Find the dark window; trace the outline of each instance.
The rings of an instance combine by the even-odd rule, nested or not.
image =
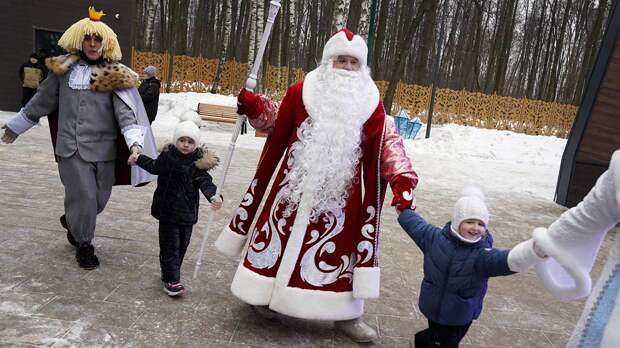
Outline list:
[[[35,29],[35,52],[42,58],[64,54],[67,53],[59,45],[58,47],[58,42],[63,32],[48,31],[50,30]]]

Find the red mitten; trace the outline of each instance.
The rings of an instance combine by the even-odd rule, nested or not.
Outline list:
[[[237,113],[244,115],[251,119],[256,118],[261,114],[263,110],[263,106],[259,96],[242,87],[238,96],[237,107]]]
[[[415,210],[416,206],[416,200],[413,191],[415,187],[415,183],[411,179],[401,175],[399,175],[393,179],[390,185],[393,193],[393,199],[391,203],[396,209],[401,211],[406,209],[410,209]]]

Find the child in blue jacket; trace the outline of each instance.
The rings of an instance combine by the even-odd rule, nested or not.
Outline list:
[[[488,230],[489,215],[482,192],[478,188],[470,187],[464,190],[463,195],[456,203],[454,208],[453,219],[442,228],[429,224],[417,213],[409,209],[402,211],[399,215],[398,221],[424,254],[424,274],[419,297],[419,308],[428,320],[429,327],[415,334],[415,347],[457,347],[472,323],[480,315],[489,277],[508,275],[526,270],[545,259],[538,255],[531,240],[519,244],[510,250],[492,248],[492,237]]]

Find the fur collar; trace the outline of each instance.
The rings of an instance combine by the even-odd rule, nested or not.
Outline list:
[[[196,153],[197,159],[193,164],[198,168],[204,170],[209,171],[217,167],[219,164],[220,159],[215,153],[214,151],[210,150],[207,146],[203,144],[198,148]],[[170,143],[167,143],[162,146],[161,152],[169,151],[173,149],[176,150],[174,144]]]
[[[99,64],[91,66],[91,90],[96,91],[111,91],[116,89],[133,88],[139,85],[139,75],[123,64],[115,62],[107,62],[105,61]],[[59,56],[47,58],[46,63],[47,68],[55,74],[61,76],[65,75],[80,59],[79,54],[67,54]]]

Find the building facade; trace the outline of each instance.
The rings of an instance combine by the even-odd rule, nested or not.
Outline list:
[[[56,44],[65,29],[78,20],[88,16],[88,6],[94,6],[98,10],[103,10],[106,15],[101,19],[116,32],[123,55],[122,62],[128,65],[131,58],[131,26],[135,4],[135,0],[1,0],[0,8],[0,55],[0,111],[18,111],[20,107],[22,88],[19,77],[19,69],[22,64],[27,61],[32,53],[47,56],[57,55],[63,52]]]

